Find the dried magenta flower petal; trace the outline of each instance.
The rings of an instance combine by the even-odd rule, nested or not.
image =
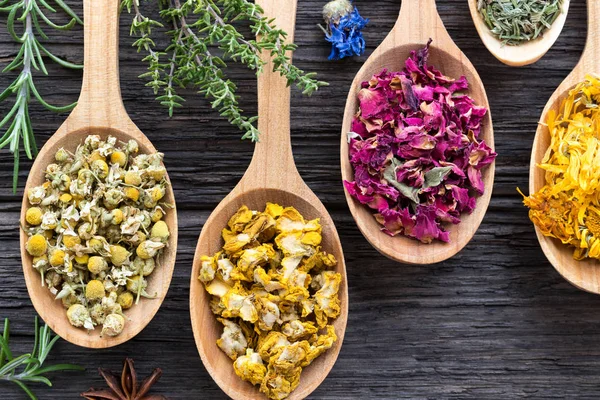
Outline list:
[[[385,69],[364,83],[358,95],[359,109],[351,124],[352,132],[348,133],[350,161],[354,171],[354,182],[344,181],[345,189],[359,201],[376,211],[375,217],[388,235],[402,234],[430,244],[433,240],[449,241],[449,234],[443,223],[459,224],[461,213],[474,211],[477,196],[485,191],[481,170],[491,164],[497,156],[486,143],[478,138],[487,109],[476,105],[472,98],[460,92],[468,89],[467,79],[463,76],[458,79],[447,77],[427,63],[429,44],[421,50],[413,51],[400,72],[389,72]]]

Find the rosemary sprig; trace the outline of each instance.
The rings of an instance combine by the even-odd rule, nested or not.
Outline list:
[[[51,372],[73,370],[85,370],[78,366],[70,364],[57,364],[44,367],[44,363],[54,345],[59,338],[57,335],[52,336],[52,332],[46,324],[40,329],[38,323],[38,319],[36,316],[35,321],[35,335],[33,349],[31,353],[23,354],[14,358],[9,346],[9,320],[5,318],[3,334],[0,337],[0,381],[8,381],[17,384],[31,399],[36,400],[37,398],[27,385],[30,383],[44,383],[49,386],[53,386],[51,382],[45,375]]]
[[[177,94],[175,87],[195,88],[201,94],[210,99],[211,105],[232,124],[244,132],[242,139],[258,140],[259,133],[255,125],[257,117],[247,117],[239,107],[236,84],[228,79],[224,71],[227,66],[225,60],[239,62],[257,73],[261,73],[265,63],[259,55],[264,50],[269,51],[276,71],[286,78],[289,85],[294,84],[307,96],[328,83],[316,80],[316,73],[307,73],[292,64],[286,53],[297,48],[295,44],[284,44],[287,33],[277,28],[274,21],[262,16],[263,10],[258,6],[246,0],[159,0],[161,22],[151,19],[140,12],[140,0],[122,0],[121,6],[134,14],[130,33],[138,38],[133,45],[147,55],[142,59],[148,63],[148,71],[139,76],[148,80],[146,85],[153,89],[158,101],[169,109],[169,115],[172,116],[174,109],[182,106],[184,99]],[[164,51],[157,51],[152,35],[157,27],[166,27],[170,42]],[[252,39],[247,39],[231,24],[240,21],[247,23],[253,35]]]
[[[45,101],[36,88],[32,72],[36,70],[48,75],[44,59],[45,57],[66,68],[80,69],[82,66],[68,62],[56,56],[41,43],[39,38],[48,39],[42,27],[42,23],[53,29],[62,30],[69,30],[77,23],[82,24],[81,19],[61,0],[54,0],[59,9],[71,17],[70,21],[63,25],[56,24],[47,15],[58,11],[45,0],[0,0],[0,11],[8,13],[7,22],[7,29],[12,38],[21,46],[16,56],[1,72],[20,70],[18,76],[0,95],[0,102],[6,100],[11,96],[15,97],[14,104],[10,110],[0,121],[0,128],[7,126],[6,131],[0,139],[0,149],[9,146],[10,151],[14,154],[13,191],[16,192],[18,177],[20,150],[20,141],[23,140],[23,149],[27,157],[31,160],[37,153],[37,147],[29,113],[29,105],[32,95],[47,109],[54,112],[62,112],[71,110],[77,103],[61,106],[54,106]],[[21,25],[22,33],[18,35],[16,25]]]

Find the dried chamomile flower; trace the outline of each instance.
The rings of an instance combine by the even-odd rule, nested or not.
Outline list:
[[[227,226],[222,232],[224,243],[222,250],[211,256],[201,256],[199,278],[212,298],[210,304],[212,310],[224,327],[222,336],[216,343],[233,361],[234,372],[242,379],[260,387],[260,391],[272,399],[284,399],[298,386],[302,369],[333,345],[337,338],[331,321],[339,315],[341,307],[338,295],[342,277],[333,270],[337,263],[334,256],[321,251],[322,231],[319,219],[307,220],[294,208],[267,203],[264,212],[253,211],[243,205],[229,220]]]
[[[37,257],[41,256],[45,254],[47,250],[47,244],[46,239],[43,235],[39,234],[35,234],[29,238],[26,244],[26,249],[29,254]]]
[[[101,335],[116,336],[122,332],[125,324],[125,320],[123,316],[118,314],[110,314],[105,318],[102,329]]]
[[[90,135],[72,152],[62,147],[54,155],[54,161],[45,167],[45,183],[27,190],[28,204],[23,228],[29,237],[25,248],[32,257],[33,267],[40,273],[42,285],[47,285],[54,298],[61,301],[72,325],[90,330],[102,326],[102,335],[114,336],[122,332],[125,322],[123,311],[130,308],[142,297],[153,298],[146,291],[148,284],[147,278],[161,265],[159,261],[172,233],[163,219],[169,206],[163,201],[168,188],[162,153],[139,155],[139,145],[134,139],[122,144],[113,136]]]
[[[32,226],[40,225],[42,222],[42,218],[43,214],[40,208],[38,207],[30,207],[26,212],[26,220],[29,225],[34,225]]]
[[[127,291],[118,295],[117,301],[120,306],[124,309],[130,309],[133,304],[133,300],[134,298],[132,293],[128,291]]]
[[[93,329],[93,325],[91,320],[90,315],[86,307],[80,304],[71,305],[67,311],[67,316],[71,324],[76,327],[84,327],[87,329]]]

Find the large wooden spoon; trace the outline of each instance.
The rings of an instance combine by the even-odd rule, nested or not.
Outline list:
[[[533,144],[530,167],[529,184],[529,193],[535,193],[545,185],[545,171],[537,167],[543,158],[550,144],[550,135],[546,124],[548,112],[552,110],[558,111],[561,102],[573,87],[584,80],[586,73],[600,74],[600,44],[597,40],[600,36],[600,29],[597,22],[600,17],[600,3],[596,0],[587,0],[588,14],[588,33],[586,46],[579,62],[572,71],[559,86],[549,99],[542,113]],[[573,259],[573,247],[562,244],[559,240],[543,236],[536,225],[536,234],[542,249],[549,261],[564,278],[576,287],[589,292],[600,294],[600,264],[599,260],[590,259],[579,261]]]
[[[497,37],[493,35],[480,14],[478,10],[477,4],[479,0],[468,0],[470,10],[472,18],[478,33],[483,43],[494,56],[500,61],[511,66],[524,66],[534,63],[544,56],[553,45],[561,33],[565,23],[569,9],[570,0],[563,0],[562,10],[550,28],[539,37],[537,39],[514,46],[512,45],[505,45]]]
[[[46,142],[33,165],[26,184],[21,213],[21,224],[25,225],[25,213],[29,205],[27,198],[28,189],[44,183],[44,171],[47,165],[54,162],[55,153],[60,147],[73,151],[89,134],[97,134],[104,138],[109,135],[115,136],[119,141],[137,140],[141,153],[155,153],[156,149],[129,117],[124,107],[120,93],[118,63],[119,0],[84,0],[84,66],[82,90],[77,106],[53,136]],[[171,234],[167,248],[162,257],[161,264],[149,277],[147,292],[152,294],[157,293],[157,299],[144,299],[125,312],[127,318],[124,331],[116,337],[101,336],[99,327],[88,333],[85,329],[73,327],[69,322],[61,301],[55,301],[48,288],[42,285],[40,274],[32,267],[32,259],[25,250],[27,235],[22,230],[20,235],[23,270],[29,294],[36,310],[52,330],[68,341],[84,347],[103,348],[114,346],[129,340],[140,332],[152,319],[158,310],[168,290],[174,268],[178,234],[176,208],[167,210],[165,219]],[[164,200],[165,202],[175,205],[173,192],[169,183]]]
[[[351,130],[351,122],[358,109],[357,95],[361,87],[361,83],[368,80],[375,74],[386,68],[391,71],[398,71],[402,70],[411,50],[417,50],[425,46],[429,38],[433,39],[430,49],[429,63],[437,67],[447,76],[458,78],[463,74],[468,79],[470,86],[468,94],[480,105],[490,109],[484,87],[477,72],[467,58],[454,43],[448,34],[436,10],[435,0],[403,0],[399,17],[392,31],[369,58],[357,74],[352,84],[347,100],[344,116],[341,139],[341,170],[343,180],[353,181],[353,170],[348,157],[347,133]],[[451,257],[461,250],[470,240],[478,228],[485,214],[491,197],[494,175],[494,163],[483,171],[483,179],[485,186],[485,193],[477,199],[477,206],[471,215],[462,214],[460,224],[449,227],[450,231],[450,243],[434,242],[428,245],[400,235],[392,237],[382,232],[381,227],[374,218],[372,210],[361,204],[346,191],[346,197],[349,208],[360,230],[369,242],[384,255],[397,261],[409,264],[429,264],[443,261]],[[491,117],[489,111],[483,121],[483,126],[480,137],[493,149],[494,141]]]
[[[209,307],[210,297],[199,280],[200,259],[201,255],[212,255],[222,247],[221,232],[228,220],[243,204],[254,210],[263,210],[267,202],[273,202],[285,206],[294,206],[306,219],[320,218],[322,226],[323,249],[336,257],[338,261],[336,271],[342,274],[342,284],[340,288],[341,314],[333,323],[338,339],[332,348],[318,358],[302,372],[300,384],[288,399],[293,400],[305,398],[323,381],[336,361],[343,341],[347,319],[348,301],[345,265],[342,249],[334,223],[324,206],[301,178],[295,166],[290,139],[290,88],[286,86],[286,80],[272,71],[273,65],[269,62],[258,79],[258,106],[260,141],[256,146],[252,161],[243,178],[227,197],[215,208],[203,227],[196,250],[191,277],[190,306],[192,326],[197,347],[205,367],[215,381],[227,395],[237,400],[260,399],[266,398],[256,387],[240,379],[234,372],[231,359],[217,347],[216,342],[224,329]],[[287,41],[293,42],[297,0],[256,0],[269,18],[274,18],[278,27],[288,33]]]

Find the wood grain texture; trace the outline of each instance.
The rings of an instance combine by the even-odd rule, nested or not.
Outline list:
[[[537,166],[542,160],[550,144],[550,134],[546,123],[548,111],[552,110],[558,113],[562,101],[573,87],[582,81],[587,74],[600,74],[600,44],[598,40],[600,36],[600,29],[595,21],[600,17],[600,3],[593,0],[588,0],[588,41],[580,60],[573,70],[558,87],[548,101],[540,119],[532,149],[529,189],[531,193],[539,190],[545,185],[545,171]],[[573,247],[565,246],[558,240],[543,236],[540,230],[536,225],[535,230],[542,249],[548,259],[558,272],[574,286],[593,293],[600,294],[600,264],[599,260],[589,259],[578,261],[573,259]]]
[[[525,42],[517,46],[511,46],[505,45],[494,35],[491,32],[478,10],[478,0],[468,0],[468,2],[473,22],[482,41],[489,51],[500,61],[510,66],[522,66],[534,63],[546,54],[555,42],[561,33],[568,15],[570,0],[563,0],[562,6],[562,10],[550,28],[536,39],[531,41]]]
[[[329,49],[317,27],[324,1],[300,0],[298,9],[295,40],[301,47],[293,56],[299,67],[317,72],[332,85],[307,98],[292,90],[291,133],[295,161],[301,175],[327,207],[337,227],[345,251],[350,301],[348,325],[341,353],[329,376],[309,398],[330,400],[349,399],[597,399],[600,395],[599,373],[600,367],[600,297],[575,289],[554,270],[542,252],[515,187],[527,188],[532,143],[541,112],[549,97],[577,63],[586,39],[586,6],[584,0],[572,0],[564,31],[547,55],[531,66],[516,69],[499,63],[480,42],[465,0],[437,0],[437,8],[451,37],[476,67],[486,88],[492,110],[498,156],[493,196],[486,216],[472,241],[455,257],[432,268],[402,265],[383,257],[365,241],[349,213],[342,189],[339,162],[339,139],[346,98],[356,72],[393,27],[399,13],[399,0],[354,0],[363,15],[371,20],[365,31],[368,48],[364,57],[338,62],[326,61]],[[138,126],[166,156],[165,162],[175,190],[180,224],[177,263],[169,292],[158,313],[145,330],[125,344],[106,350],[85,349],[60,341],[49,361],[72,361],[87,367],[87,372],[54,375],[54,387],[34,386],[41,399],[72,400],[83,390],[104,385],[96,370],[99,366],[119,370],[125,356],[133,356],[140,375],[149,374],[154,366],[162,366],[165,373],[155,388],[174,399],[227,399],[203,366],[195,346],[189,315],[189,292],[192,261],[199,232],[215,206],[235,187],[251,160],[253,145],[239,140],[240,132],[223,121],[204,101],[189,90],[186,105],[169,120],[165,110],[154,102],[152,91],[137,77],[145,68],[128,37],[130,16],[120,18],[120,79],[125,108]],[[11,317],[16,352],[30,352],[34,311],[28,296],[20,264],[18,223],[22,194],[11,195],[12,155],[3,150],[0,155],[0,317]],[[40,90],[56,104],[66,104],[77,99],[81,86],[81,72],[53,68],[49,79],[38,74]],[[227,74],[239,84],[242,106],[249,113],[256,114],[256,76],[232,64]],[[52,46],[56,53],[76,62],[83,62],[83,30],[52,35],[60,44]],[[42,145],[67,117],[50,114],[34,103],[33,112],[38,144]],[[4,66],[18,50],[0,23],[0,60]],[[18,388],[0,382],[3,399],[26,400]],[[6,87],[15,75],[0,74],[0,87]],[[25,182],[31,163],[22,164],[21,185]],[[81,2],[71,0],[66,1],[82,16]]]
[[[223,326],[212,312],[210,305],[211,297],[199,280],[202,256],[211,256],[221,250],[223,243],[221,234],[231,217],[243,205],[253,210],[264,210],[267,202],[295,208],[308,220],[319,218],[322,228],[323,250],[334,255],[338,262],[335,269],[342,277],[339,292],[341,310],[339,316],[332,322],[337,338],[333,346],[302,371],[298,387],[289,395],[288,400],[300,400],[311,394],[327,376],[336,361],[342,346],[348,315],[348,291],[344,256],[339,237],[332,219],[324,206],[299,175],[293,157],[290,136],[290,104],[291,90],[285,78],[273,70],[273,63],[269,61],[268,52],[263,52],[263,59],[267,61],[263,72],[258,78],[258,127],[261,132],[260,140],[256,145],[250,165],[240,181],[230,193],[219,203],[206,222],[200,235],[194,258],[190,282],[190,315],[197,348],[206,369],[223,391],[235,400],[249,400],[268,399],[259,391],[259,387],[243,381],[235,374],[231,360],[216,344],[223,331]],[[297,0],[257,0],[266,17],[275,19],[279,28],[288,33],[287,42],[293,44],[297,5]]]
[[[43,183],[46,166],[54,162],[56,151],[62,147],[72,152],[91,134],[100,135],[104,140],[110,134],[123,143],[135,138],[142,153],[151,154],[157,151],[152,144],[127,115],[120,94],[118,62],[119,38],[118,20],[120,0],[107,0],[99,1],[84,0],[84,18],[87,22],[84,31],[84,66],[82,87],[77,106],[55,133],[43,146],[31,169],[24,192]],[[160,267],[148,277],[148,293],[156,294],[156,298],[151,300],[143,299],[125,313],[127,319],[122,332],[114,337],[100,336],[101,328],[89,331],[71,326],[61,301],[55,301],[47,286],[43,286],[40,274],[32,267],[32,258],[25,249],[28,237],[24,230],[20,231],[21,254],[24,274],[29,295],[35,308],[42,318],[57,334],[72,343],[88,348],[107,348],[123,343],[135,336],[150,322],[158,310],[168,291],[174,269],[178,235],[177,214],[172,187],[167,185],[164,201],[175,206],[167,212],[164,219],[171,234],[160,261]],[[25,194],[22,201],[21,226],[26,226],[25,213],[30,204]]]
[[[437,12],[435,0],[411,0],[403,3],[396,24],[380,46],[375,50],[356,75],[348,94],[340,138],[340,151],[342,178],[345,181],[354,181],[354,171],[348,156],[349,146],[346,134],[352,130],[352,122],[359,106],[358,96],[362,83],[369,80],[385,68],[389,71],[401,71],[411,52],[424,47],[432,39],[428,62],[440,70],[444,75],[456,78],[464,75],[469,83],[469,95],[474,99],[476,104],[490,109],[485,89],[477,72],[467,57],[454,43],[448,34]],[[484,194],[477,197],[477,206],[471,214],[463,213],[460,224],[447,226],[450,239],[448,244],[437,240],[429,244],[424,244],[414,239],[401,235],[392,237],[381,231],[381,226],[373,216],[373,210],[365,206],[346,191],[346,201],[359,229],[371,244],[384,255],[394,260],[408,264],[431,264],[438,263],[452,257],[467,245],[479,227],[488,207],[492,193],[495,163],[482,170],[482,178],[485,188]],[[479,139],[483,140],[493,151],[494,141],[491,111],[482,119],[482,127]]]

